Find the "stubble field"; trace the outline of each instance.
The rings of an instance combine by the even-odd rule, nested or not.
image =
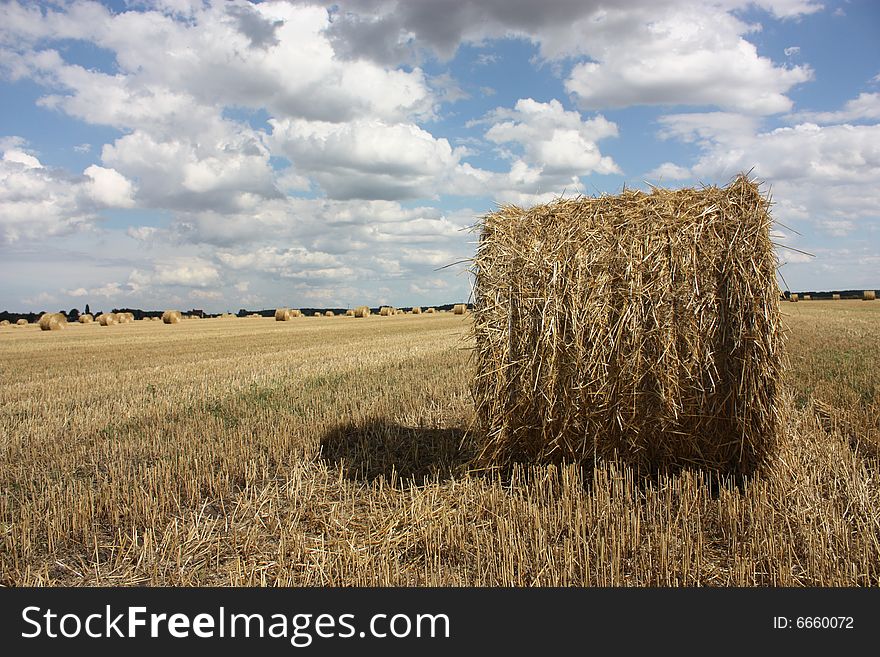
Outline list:
[[[880,581],[880,302],[783,303],[788,339],[788,435],[780,452],[761,474],[739,483],[688,471],[643,482],[613,462],[586,473],[572,467],[531,467],[503,475],[472,470],[469,318],[450,314],[395,317],[189,320],[175,326],[143,321],[120,326],[72,325],[60,332],[41,332],[33,327],[0,328],[0,585],[663,585],[877,585]]]

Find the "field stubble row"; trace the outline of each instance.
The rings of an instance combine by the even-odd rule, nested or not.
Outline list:
[[[75,326],[57,334],[11,329],[0,332],[0,584],[19,585],[876,585],[880,580],[880,305],[856,302],[782,306],[789,333],[789,436],[766,471],[741,483],[687,471],[646,481],[610,462],[587,474],[574,467],[524,467],[504,476],[468,470],[473,450],[467,430],[472,418],[467,320],[453,315],[352,320],[328,318],[279,323],[269,320],[206,320],[169,326],[146,322],[113,327]]]

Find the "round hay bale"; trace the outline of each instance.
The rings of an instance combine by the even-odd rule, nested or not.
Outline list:
[[[841,296],[839,293],[836,293],[832,294],[832,300],[841,300]]]
[[[117,316],[115,313],[100,313],[96,319],[97,322],[102,326],[108,326],[113,325],[118,323]]]
[[[393,310],[391,307],[385,306],[381,306],[383,307],[380,307],[379,315],[382,316],[389,316],[393,315]]]
[[[466,304],[456,304],[453,309],[454,314],[459,315],[464,315],[466,312],[467,308]]]
[[[431,307],[430,307],[425,310],[426,315],[427,314],[436,314],[437,312],[435,308]]]
[[[289,308],[278,308],[275,312],[275,321],[289,321],[293,316]]]
[[[354,317],[355,315],[355,310],[353,309],[347,309],[345,315],[348,317]]]
[[[90,314],[83,314],[78,317],[78,322],[82,324],[88,324],[93,322],[94,321],[94,317]]]
[[[643,476],[685,468],[743,475],[755,472],[778,447],[783,425],[783,328],[777,296],[777,259],[770,236],[770,201],[748,177],[740,176],[725,188],[627,190],[616,196],[564,198],[528,209],[505,204],[482,219],[476,257],[473,319],[475,374],[471,388],[476,405],[478,453],[475,466],[507,469],[516,464],[571,463],[591,468],[596,461],[617,460]]]
[[[183,317],[180,311],[174,310],[165,310],[162,315],[162,322],[165,324],[176,324],[182,321]]]
[[[16,322],[17,327],[18,326],[25,326],[29,324],[28,320],[23,318],[19,318]]]
[[[805,301],[811,301],[812,299],[811,295],[807,294],[804,294],[802,300]]]
[[[315,311],[312,316],[315,317],[322,317],[323,315],[324,314],[319,311]]]
[[[366,306],[360,306],[354,309],[354,317],[359,318],[369,317],[371,314],[370,308]]]
[[[874,290],[867,290],[863,291],[863,300],[868,301],[872,301],[876,299],[876,291]]]
[[[67,323],[67,320],[65,315],[61,313],[44,313],[37,322],[42,331],[55,331],[64,329]]]
[[[423,313],[421,307],[413,307],[411,311],[411,313],[415,315]]]
[[[792,293],[790,296],[790,302],[798,302],[799,300],[799,295],[796,293]]]
[[[3,319],[5,320],[0,320],[0,326],[10,326],[10,324],[11,324],[9,320]]]
[[[328,317],[332,317],[336,315],[335,314],[333,311],[329,310],[328,310],[323,314]]]

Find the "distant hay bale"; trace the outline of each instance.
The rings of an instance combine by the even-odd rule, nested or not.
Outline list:
[[[753,472],[776,447],[781,429],[783,337],[776,282],[777,261],[770,238],[769,202],[754,183],[742,175],[725,188],[638,191],[629,189],[616,196],[566,198],[525,210],[508,204],[483,218],[474,271],[476,277],[474,319],[476,377],[473,386],[478,422],[478,465],[508,467],[515,463],[576,463],[590,467],[597,458],[618,458],[643,475],[686,466],[740,474]]]
[[[328,317],[332,317],[336,315],[335,314],[332,310],[328,310],[323,314]]]
[[[10,324],[11,324],[9,320],[3,319],[5,320],[0,320],[0,326],[10,326]]]
[[[872,301],[876,299],[876,291],[874,290],[867,290],[863,291],[863,300],[870,301]]]
[[[347,309],[345,315],[348,317],[354,317],[355,315],[355,310],[353,309]]]
[[[798,302],[799,300],[799,295],[796,293],[792,293],[790,296],[790,302]]]
[[[66,316],[62,313],[45,313],[39,318],[38,323],[39,326],[42,331],[55,331],[64,329],[67,323]]]
[[[839,300],[841,299],[841,295],[839,293],[835,293],[833,294],[832,295],[832,300]]]
[[[359,318],[369,317],[371,313],[370,308],[366,306],[360,306],[354,309],[354,317]]]
[[[807,294],[804,294],[802,300],[805,301],[811,301],[812,299],[811,295]]]
[[[78,318],[78,322],[82,324],[86,324],[93,323],[94,319],[93,315],[89,314],[81,314]]]
[[[23,318],[18,318],[20,319],[16,320],[16,325],[19,326],[24,326],[29,324],[28,320]]]
[[[117,317],[115,313],[102,313],[97,316],[96,320],[99,325],[104,326],[108,326],[113,325],[117,323]]]
[[[315,311],[312,316],[315,317],[322,317],[323,315],[323,313],[319,311]]]
[[[411,311],[412,314],[420,314],[423,312],[422,311],[421,307],[413,307]]]
[[[437,312],[435,308],[431,307],[430,307],[425,310],[426,315],[427,314],[436,314]]]
[[[127,312],[120,312],[116,314],[116,322],[120,324],[130,323],[134,321],[134,317],[133,313]]]
[[[278,308],[275,312],[275,321],[288,321],[294,316],[289,308]]]
[[[162,322],[165,324],[176,324],[180,322],[183,318],[181,312],[176,310],[165,310],[162,315]]]
[[[393,315],[393,308],[387,306],[384,306],[380,307],[379,315],[382,316],[389,316]]]
[[[464,315],[467,309],[466,304],[456,304],[453,309],[454,314],[459,315]]]

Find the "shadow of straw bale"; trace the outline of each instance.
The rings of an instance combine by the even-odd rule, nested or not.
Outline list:
[[[341,470],[345,477],[353,480],[372,481],[382,477],[390,481],[395,478],[419,482],[425,479],[444,481],[465,472],[474,455],[474,448],[464,428],[442,428],[408,427],[383,419],[371,419],[363,422],[339,425],[324,435],[320,441],[321,459],[328,467]]]

